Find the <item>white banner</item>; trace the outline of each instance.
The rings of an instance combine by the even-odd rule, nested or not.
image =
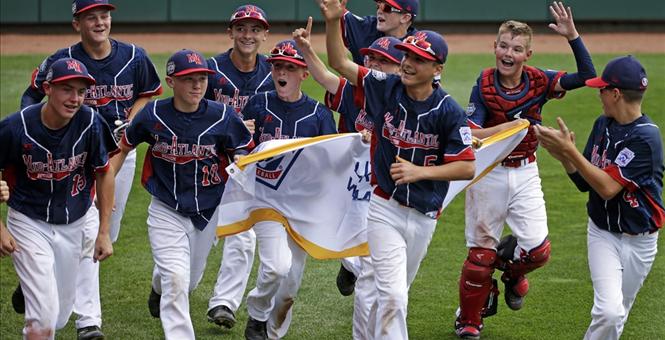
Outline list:
[[[230,176],[221,203],[217,236],[222,237],[248,230],[259,221],[273,221],[281,223],[286,229],[292,239],[311,256],[318,259],[328,259],[368,255],[366,228],[366,219],[371,191],[370,182],[369,145],[362,142],[360,134],[353,133],[289,140],[268,141],[261,144],[249,155],[226,168]],[[522,125],[503,131],[483,140],[480,148],[476,149],[476,176],[472,181],[452,181],[443,205],[444,209],[457,194],[489,172],[515,148],[527,133],[528,122]]]

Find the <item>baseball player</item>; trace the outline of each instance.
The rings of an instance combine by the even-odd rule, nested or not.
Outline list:
[[[110,171],[108,151],[115,151],[116,145],[111,131],[97,112],[83,104],[86,90],[96,82],[83,63],[73,58],[63,58],[51,63],[42,85],[47,98],[46,102],[29,106],[0,122],[0,142],[7,151],[0,154],[0,168],[12,187],[12,194],[8,202],[8,229],[15,241],[14,250],[11,254],[25,297],[25,335],[48,334],[47,338],[53,339],[55,330],[64,327],[72,311],[75,297],[75,285],[79,260],[82,255],[82,241],[85,225],[93,221],[97,225],[94,246],[94,261],[101,261],[114,253],[109,233],[109,220],[113,202],[113,175]],[[93,189],[97,195],[98,219],[90,215],[96,213],[97,209],[91,209]]]
[[[321,6],[326,23],[327,49],[330,65],[342,76],[357,86],[356,103],[364,103],[367,113],[372,115],[378,142],[373,158],[373,177],[377,184],[370,201],[367,229],[370,254],[378,297],[372,308],[370,318],[376,323],[367,325],[372,338],[389,339],[408,339],[406,322],[408,290],[425,255],[435,227],[450,180],[472,178],[475,170],[471,132],[462,109],[438,84],[433,84],[434,77],[441,74],[448,52],[444,38],[432,31],[419,31],[395,47],[407,52],[401,62],[401,76],[387,74],[361,67],[346,58],[343,48],[342,35],[338,22],[343,12],[338,0],[323,0]]]
[[[135,45],[125,43],[109,38],[111,26],[111,10],[116,8],[105,0],[74,0],[72,7],[73,18],[72,25],[76,31],[80,33],[81,41],[67,48],[59,50],[45,60],[35,72],[30,86],[25,92],[21,100],[21,108],[39,102],[45,97],[41,86],[51,63],[60,58],[73,57],[84,63],[98,82],[86,91],[85,103],[98,111],[112,129],[120,128],[118,134],[122,133],[121,128],[149,101],[150,97],[161,94],[162,88],[155,68],[143,49]],[[85,256],[82,258],[78,278],[75,311],[79,316],[75,324],[85,338],[87,333],[93,333],[101,337],[101,307],[99,299],[99,265],[93,262],[91,256],[93,242],[97,227],[91,223],[83,238]],[[116,178],[114,209],[111,219],[111,239],[114,243],[118,237],[121,220],[133,181],[135,169],[136,153],[134,151],[126,158],[121,173]],[[23,299],[18,288],[11,300],[18,312],[22,310]],[[112,159],[112,166],[116,168],[120,167],[116,159]]]
[[[256,144],[271,140],[311,137],[336,133],[335,122],[331,111],[323,105],[304,94],[301,89],[302,83],[309,75],[305,61],[293,40],[285,40],[276,44],[267,60],[272,64],[272,77],[276,90],[252,96],[242,112],[244,119],[254,119],[256,127],[253,138]],[[249,317],[245,330],[245,338],[251,340],[283,337],[290,323],[291,307],[301,283],[306,257],[306,253],[288,237],[285,229],[281,224],[270,221],[262,221],[253,226],[257,238],[260,262],[256,285],[249,293],[247,299],[247,306]],[[290,315],[285,322],[286,313]]]
[[[521,308],[529,287],[525,274],[545,265],[550,255],[550,242],[547,238],[548,233],[546,212],[535,155],[538,144],[532,127],[526,136],[504,161],[474,185],[467,190],[465,211],[466,227],[466,244],[469,249],[468,257],[464,263],[459,283],[460,309],[454,326],[458,337],[477,339],[483,326],[482,318],[496,314],[498,289],[492,277],[495,267],[503,271],[501,279],[505,286],[504,295],[506,303],[513,311]],[[561,2],[550,5],[550,11],[556,22],[548,26],[567,39],[575,56],[578,72],[571,75],[561,71],[543,70],[525,65],[532,54],[531,46],[532,30],[527,24],[515,21],[506,21],[501,25],[494,45],[496,67],[483,70],[472,90],[467,113],[473,135],[481,139],[526,119],[530,121],[532,126],[540,124],[542,107],[548,100],[562,98],[567,90],[572,90],[584,86],[584,80],[595,76],[595,70],[590,56],[575,27],[570,7],[565,8]],[[508,224],[513,234],[500,241],[504,223]]]
[[[412,26],[419,9],[419,0],[375,0],[377,10],[375,16],[368,16],[360,17],[345,9],[344,14],[341,19],[342,32],[345,46],[352,54],[353,61],[359,65],[364,65],[364,55],[360,50],[366,48],[379,38],[385,36],[394,37],[402,40],[406,37],[414,34],[416,29]],[[347,1],[345,0],[341,2],[344,7]]]
[[[206,98],[231,105],[239,114],[252,95],[274,90],[274,86],[271,76],[271,66],[266,57],[257,52],[267,37],[269,26],[265,12],[259,7],[252,5],[244,5],[237,8],[231,17],[228,30],[229,36],[233,41],[233,48],[208,60],[208,67],[215,72],[209,76]],[[256,241],[255,232],[251,229],[245,232],[225,237],[224,242],[222,259],[213,295],[209,301],[208,320],[226,328],[232,328],[236,321],[235,314],[242,300],[253,263]],[[246,123],[253,132],[254,122],[247,119]]]
[[[341,132],[358,132],[365,133],[371,143],[371,154],[373,155],[377,141],[372,116],[367,113],[365,106],[357,104],[354,99],[357,88],[344,79],[330,72],[318,57],[309,40],[311,33],[311,16],[306,29],[297,29],[293,35],[298,46],[302,51],[313,78],[327,90],[325,97],[327,106],[340,113],[338,129]],[[351,295],[355,290],[354,303],[353,332],[353,339],[370,339],[372,335],[367,334],[367,324],[371,308],[378,295],[374,283],[374,276],[369,256],[343,259],[337,278],[337,285],[342,295]],[[403,51],[395,48],[401,41],[393,37],[380,37],[367,48],[361,49],[361,53],[366,56],[365,61],[366,68],[383,72],[387,74],[399,74],[400,63],[404,55]]]
[[[188,293],[195,289],[202,277],[208,255],[214,241],[217,222],[217,210],[224,188],[224,180],[220,173],[225,154],[235,158],[247,153],[246,149],[251,143],[251,134],[232,108],[227,105],[204,99],[209,74],[213,74],[202,55],[192,50],[181,50],[170,57],[166,66],[167,73],[166,82],[173,89],[174,97],[149,103],[132,121],[126,130],[121,145],[122,156],[143,142],[149,144],[143,172],[143,185],[153,198],[148,209],[148,232],[155,264],[149,301],[149,309],[153,317],[161,318],[165,339],[194,339],[195,335],[190,316]]]
[[[631,56],[614,58],[607,64],[601,76],[586,81],[586,86],[598,88],[604,112],[595,122],[583,153],[576,149],[573,132],[569,131],[562,119],[558,118],[559,130],[538,126],[534,129],[539,141],[554,157],[560,161],[571,179],[580,191],[589,192],[587,207],[588,216],[588,233],[587,238],[589,267],[594,291],[594,303],[591,311],[592,321],[583,339],[619,339],[636,296],[651,268],[657,252],[658,231],[665,225],[665,212],[662,199],[664,165],[662,138],[657,125],[641,111],[641,103],[648,84],[646,72],[638,60]]]

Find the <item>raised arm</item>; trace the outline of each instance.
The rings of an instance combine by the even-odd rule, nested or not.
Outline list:
[[[551,14],[557,22],[549,24],[549,27],[561,36],[565,37],[570,45],[576,60],[577,69],[577,73],[567,74],[560,78],[555,87],[555,91],[561,92],[578,88],[583,87],[585,80],[590,79],[596,76],[595,69],[590,55],[575,27],[571,8],[563,6],[563,3],[554,1],[549,8]]]
[[[342,38],[341,28],[339,23],[344,11],[343,5],[337,0],[321,0],[320,8],[326,24],[326,42],[329,65],[338,72],[341,76],[345,78],[354,85],[356,86],[359,66],[351,60],[347,58],[347,53]]]
[[[301,28],[296,29],[293,33],[293,38],[295,41],[297,46],[301,51],[311,73],[315,81],[322,85],[330,94],[336,94],[339,83],[339,77],[329,71],[325,65],[318,56],[312,46],[310,42],[312,22],[312,18],[310,15],[305,29]]]

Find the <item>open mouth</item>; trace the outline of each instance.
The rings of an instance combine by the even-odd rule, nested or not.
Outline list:
[[[506,67],[512,67],[514,64],[514,62],[509,60],[501,60],[502,65]]]
[[[283,80],[278,80],[278,85],[281,87],[285,87],[287,85],[287,81]]]

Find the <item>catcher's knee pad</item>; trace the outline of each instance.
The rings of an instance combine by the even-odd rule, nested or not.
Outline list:
[[[461,324],[472,324],[479,327],[481,323],[481,312],[486,302],[492,288],[492,275],[494,271],[494,263],[496,260],[496,251],[484,248],[470,248],[468,256],[463,266],[459,289],[460,295],[460,315],[459,320]]]
[[[504,277],[511,279],[516,279],[532,271],[545,265],[549,259],[551,251],[551,242],[546,238],[539,246],[527,252],[522,250],[519,259],[514,261],[501,258],[497,261],[497,268],[504,271]]]

